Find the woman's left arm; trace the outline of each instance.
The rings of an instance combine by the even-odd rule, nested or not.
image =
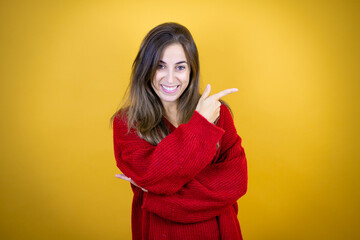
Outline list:
[[[230,112],[227,107],[223,105],[221,111],[224,132],[221,149],[218,162],[207,166],[189,182],[182,187],[179,191],[174,194],[165,196],[149,192],[145,193],[142,208],[146,210],[154,213],[166,219],[173,221],[187,223],[202,221],[218,216],[223,211],[234,204],[238,199],[246,193],[248,180],[247,173],[247,163],[244,150],[241,144],[242,141],[236,131]]]

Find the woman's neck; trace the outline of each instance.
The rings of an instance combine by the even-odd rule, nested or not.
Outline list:
[[[177,126],[177,112],[178,114],[177,107],[177,103],[163,103],[163,104],[165,111],[165,117],[175,126]]]

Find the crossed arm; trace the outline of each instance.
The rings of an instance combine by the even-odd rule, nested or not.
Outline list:
[[[187,124],[182,124],[175,130],[167,136],[156,146],[152,145],[139,137],[133,129],[127,135],[127,130],[126,121],[122,121],[118,119],[114,119],[114,148],[115,156],[118,168],[124,173],[126,177],[130,178],[138,185],[152,193],[168,195],[176,193],[188,182],[192,179],[204,168],[209,164],[216,154],[216,144],[221,138],[225,131],[209,122],[197,112],[195,111],[193,116]]]
[[[150,184],[144,185],[138,181],[137,176],[133,175],[130,179],[124,179],[131,182],[145,192],[142,209],[155,213],[164,218],[174,221],[187,223],[205,220],[218,215],[228,207],[234,204],[247,190],[247,168],[246,159],[243,147],[241,145],[241,138],[237,135],[235,127],[230,113],[226,106],[221,106],[221,116],[223,123],[222,131],[221,149],[218,161],[212,164],[209,163],[215,155],[216,141],[212,141],[207,138],[201,140],[202,143],[196,151],[203,153],[198,156],[207,155],[202,151],[198,151],[205,145],[210,144],[207,148],[211,150],[209,156],[202,156],[207,159],[203,165],[198,165],[197,171],[193,171],[191,175],[187,174],[183,175],[176,173],[177,177],[171,180],[176,182],[172,184],[177,186],[170,191],[153,191],[154,187]],[[207,128],[217,128],[213,125],[209,125],[203,122]],[[191,162],[202,161],[193,157]],[[123,179],[129,177],[126,172],[122,170],[125,174]],[[163,186],[158,185],[158,187],[165,187],[169,186],[166,184]],[[183,169],[179,168],[173,172],[175,174],[177,170]],[[163,183],[167,182],[163,178]],[[184,164],[183,166],[189,167]]]

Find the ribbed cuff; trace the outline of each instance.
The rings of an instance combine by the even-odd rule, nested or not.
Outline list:
[[[197,127],[194,128],[194,131],[206,131],[207,134],[205,135],[211,136],[217,138],[217,141],[219,141],[225,132],[223,129],[208,121],[208,120],[195,110],[193,115],[188,124],[193,124]]]

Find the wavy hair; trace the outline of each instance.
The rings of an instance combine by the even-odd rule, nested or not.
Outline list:
[[[172,44],[177,43],[181,44],[183,48],[188,62],[190,66],[190,77],[189,84],[180,97],[178,103],[178,108],[179,124],[186,123],[190,120],[196,108],[198,101],[201,96],[199,92],[199,57],[196,45],[190,32],[187,28],[177,23],[170,22],[159,25],[154,28],[146,35],[141,44],[140,49],[133,63],[131,76],[129,85],[124,96],[126,99],[118,111],[110,118],[111,124],[115,117],[121,117],[126,116],[128,129],[134,128],[140,137],[153,145],[157,145],[161,140],[169,134],[169,130],[162,118],[165,113],[165,110],[160,99],[153,89],[151,83],[155,75],[160,59],[162,53],[166,47]]]

